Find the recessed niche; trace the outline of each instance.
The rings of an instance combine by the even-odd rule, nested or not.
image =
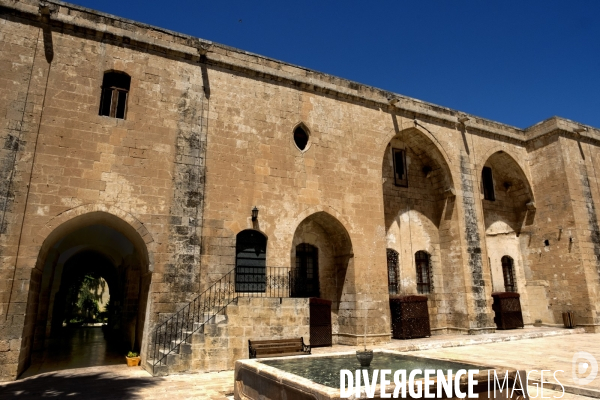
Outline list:
[[[298,149],[304,152],[307,148],[309,140],[309,135],[307,129],[301,124],[294,129],[293,135],[294,137],[294,141]]]

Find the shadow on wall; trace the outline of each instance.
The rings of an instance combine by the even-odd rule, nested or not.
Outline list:
[[[66,375],[54,373],[49,373],[0,386],[1,399],[36,399],[50,397],[54,398],[83,399],[89,400],[96,399],[110,399],[115,400],[144,398],[139,390],[151,388],[162,380],[153,377],[141,378],[143,377],[129,378],[118,377],[107,373],[102,373],[79,375]]]

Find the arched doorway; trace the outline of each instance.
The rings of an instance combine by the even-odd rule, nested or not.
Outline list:
[[[349,282],[346,278],[348,269],[352,267],[353,259],[353,249],[349,234],[341,222],[327,212],[321,211],[310,215],[301,222],[296,229],[290,251],[291,257],[292,295],[298,297],[318,297],[332,301],[331,307],[333,343],[337,343],[339,334],[353,334],[350,315],[340,316],[340,309],[351,309],[350,303],[346,304],[352,296],[346,296],[351,292],[354,282]]]
[[[36,295],[38,300],[34,332],[31,368],[24,375],[52,370],[118,363],[122,363],[124,354],[129,351],[142,352],[143,331],[151,276],[147,250],[141,237],[129,224],[117,217],[105,212],[92,212],[74,218],[57,227],[44,241],[38,259],[38,267],[43,273]]]
[[[240,232],[236,235],[236,258],[235,281],[235,289],[237,293],[247,292],[264,293],[266,289],[266,259],[267,237],[257,230],[248,229]]]
[[[318,264],[318,248],[308,243],[302,243],[296,246],[296,262],[291,281],[291,293],[292,297],[320,297],[320,285]]]

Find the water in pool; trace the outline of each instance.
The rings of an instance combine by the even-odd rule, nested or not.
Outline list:
[[[352,371],[362,369],[354,354],[344,356],[296,358],[262,361],[262,363],[308,379],[320,384],[334,388],[340,388],[340,369],[347,369]],[[454,372],[460,369],[488,369],[484,367],[449,361],[424,358],[375,351],[373,361],[368,369],[371,373],[375,369],[391,369],[392,373],[396,370],[407,370],[407,377],[411,370],[418,369],[422,370],[429,369],[451,370]],[[416,375],[418,379],[423,375]]]

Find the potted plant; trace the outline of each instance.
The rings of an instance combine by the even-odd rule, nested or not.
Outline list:
[[[137,352],[130,351],[127,355],[126,358],[127,363],[128,367],[132,367],[137,366],[141,363],[140,362],[141,359]]]

